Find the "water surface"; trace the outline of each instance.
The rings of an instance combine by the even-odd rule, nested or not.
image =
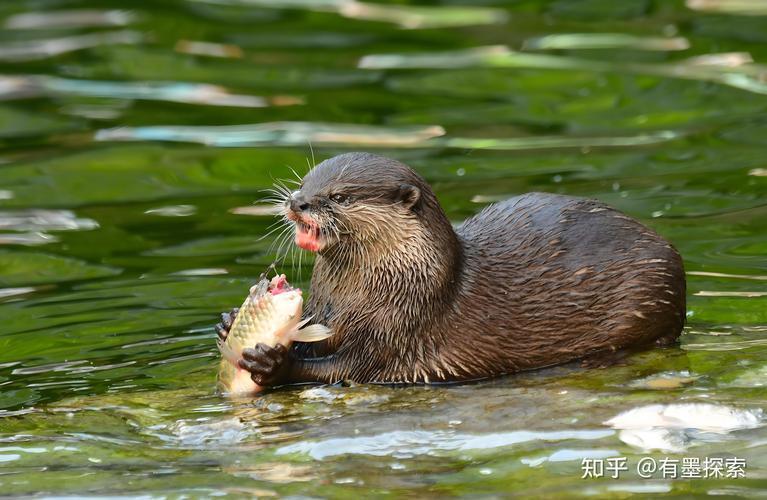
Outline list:
[[[767,430],[760,425],[722,433],[678,428],[644,442],[604,423],[624,411],[650,404],[706,403],[752,413],[767,406],[767,114],[767,10],[759,0],[620,1],[582,0],[491,2],[366,3],[347,0],[186,0],[126,3],[108,0],[5,0],[0,7],[0,491],[5,495],[67,495],[405,497],[518,494],[538,497],[724,494],[749,497],[767,494]],[[463,386],[394,388],[371,386],[302,388],[272,392],[252,400],[227,400],[213,393],[217,356],[212,327],[218,313],[239,303],[248,287],[275,255],[273,237],[263,238],[274,219],[256,203],[273,182],[307,170],[308,164],[351,149],[391,155],[413,166],[432,184],[449,216],[457,223],[493,201],[534,190],[598,198],[645,222],[674,243],[685,259],[688,282],[688,323],[680,347],[634,354],[616,366],[589,370],[571,366]],[[641,478],[634,467],[644,457],[745,459],[746,478]],[[617,479],[581,479],[583,459],[603,459],[626,456],[630,468]],[[285,264],[294,281],[307,286],[311,257],[304,254],[302,267]]]

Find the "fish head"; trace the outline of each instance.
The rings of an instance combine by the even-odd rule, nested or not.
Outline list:
[[[301,318],[303,301],[302,291],[289,285],[284,274],[274,277],[269,283],[265,297],[271,301],[275,324],[281,325],[280,331],[288,331],[294,328]]]

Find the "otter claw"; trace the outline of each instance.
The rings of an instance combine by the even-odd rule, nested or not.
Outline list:
[[[221,323],[215,325],[215,327],[214,327],[218,337],[222,342],[226,341],[227,335],[228,337],[228,332]]]
[[[238,312],[240,308],[234,308],[229,312],[225,313],[221,313],[221,322],[215,325],[215,329],[218,336],[221,341],[225,341],[232,326]]]
[[[250,372],[252,380],[257,384],[263,386],[274,385],[286,364],[287,348],[281,344],[271,347],[265,344],[261,343],[252,348],[247,348],[242,351],[242,359],[237,363],[240,367]]]
[[[238,308],[234,308],[232,311],[225,313],[221,314],[222,323],[227,330],[231,329],[233,323],[239,310]]]

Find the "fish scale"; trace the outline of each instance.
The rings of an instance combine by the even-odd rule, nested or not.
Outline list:
[[[231,340],[227,340],[231,347],[235,347],[234,340],[240,345],[236,347],[244,347],[244,343],[252,336],[252,332],[257,331],[263,332],[268,329],[275,316],[275,308],[270,294],[267,293],[260,297],[249,296],[246,302],[240,310],[233,324],[229,334]]]

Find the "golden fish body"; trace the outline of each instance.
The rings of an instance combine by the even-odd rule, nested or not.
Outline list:
[[[290,287],[284,275],[280,275],[270,280],[263,278],[254,286],[240,308],[225,341],[219,341],[218,346],[222,356],[218,380],[220,389],[227,394],[251,394],[259,392],[262,388],[253,382],[248,371],[239,367],[238,363],[245,348],[251,348],[261,343],[274,347],[279,343],[289,348],[293,340],[310,341],[322,340],[330,335],[329,330],[320,324],[301,329],[309,320],[301,320],[303,301],[301,290]]]

